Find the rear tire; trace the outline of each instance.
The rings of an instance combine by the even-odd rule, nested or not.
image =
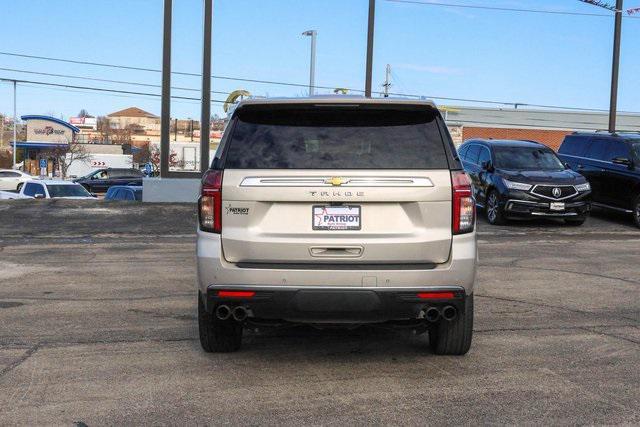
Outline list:
[[[199,291],[198,296],[198,312],[199,334],[200,342],[202,347],[205,352],[234,352],[240,349],[241,345],[243,328],[240,323],[232,319],[223,320],[217,319],[214,315],[207,312],[203,302],[201,293]]]
[[[565,219],[565,223],[568,225],[573,226],[579,226],[583,225],[586,220],[586,217],[581,217],[579,218]]]
[[[473,293],[466,297],[464,309],[464,313],[460,313],[453,321],[440,320],[437,324],[433,325],[429,332],[429,338],[430,346],[434,353],[440,355],[465,355],[469,350],[471,345],[473,332],[473,324],[474,304]]]
[[[493,189],[488,195],[485,205],[485,212],[488,222],[492,225],[501,225],[506,222],[504,216],[503,210],[499,203],[498,193]]]
[[[633,214],[635,225],[640,228],[640,194],[635,200],[633,208]]]

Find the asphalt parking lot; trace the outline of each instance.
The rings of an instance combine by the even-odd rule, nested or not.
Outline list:
[[[438,357],[429,352],[426,336],[374,328],[322,332],[305,327],[249,332],[241,352],[233,354],[205,354],[199,347],[195,312],[194,207],[185,205],[119,204],[105,202],[17,201],[0,203],[0,424],[213,424],[473,424],[482,423],[640,424],[640,232],[623,217],[593,216],[583,227],[568,227],[556,222],[520,223],[499,228],[479,223],[480,266],[476,291],[475,343],[466,357]]]

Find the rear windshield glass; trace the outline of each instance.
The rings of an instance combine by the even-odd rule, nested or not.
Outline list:
[[[549,149],[540,148],[518,147],[494,147],[495,161],[495,168],[515,170],[565,170],[564,166],[554,152]]]
[[[51,198],[64,197],[90,197],[90,193],[81,185],[66,185],[47,185],[48,190]]]
[[[298,109],[245,110],[239,112],[226,155],[225,168],[236,169],[447,169],[448,165],[442,137],[438,128],[439,118],[436,111],[428,111],[352,108],[316,108]]]

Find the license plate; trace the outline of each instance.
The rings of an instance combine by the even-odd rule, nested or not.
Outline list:
[[[312,228],[315,230],[361,230],[361,207],[354,205],[341,205],[339,206],[313,206],[312,219]]]
[[[550,205],[550,210],[555,211],[564,211],[565,209],[565,203],[561,202],[551,202]]]

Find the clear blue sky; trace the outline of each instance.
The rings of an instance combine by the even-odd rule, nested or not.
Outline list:
[[[380,89],[387,62],[393,67],[392,91],[423,95],[608,109],[613,18],[518,13],[377,1],[374,61],[374,87]],[[317,85],[363,88],[368,0],[214,0],[213,73],[217,75],[300,83],[308,83],[309,39],[300,35],[306,29],[318,30]],[[0,28],[1,51],[155,68],[161,66],[162,0],[19,0],[2,0],[3,19]],[[18,87],[18,114],[53,114],[66,119],[83,108],[97,116],[135,105],[159,115],[160,98],[124,96],[22,85]],[[201,57],[201,0],[174,0],[173,70],[199,72]],[[640,111],[640,19],[624,19],[619,110]],[[161,74],[23,59],[0,55],[0,67],[159,84]],[[573,0],[436,0],[442,3],[540,9],[610,14],[611,12]],[[295,96],[306,94],[305,88],[238,82],[214,79],[211,89],[225,92],[244,88],[256,95]],[[31,75],[0,70],[2,77],[149,92],[159,89]],[[173,100],[171,116],[199,118],[199,102]],[[12,91],[8,83],[0,83],[0,112],[12,114]],[[201,82],[195,77],[174,76],[172,85],[198,88]],[[640,7],[640,0],[626,0],[625,7]],[[175,95],[198,96],[197,92],[174,91]],[[439,104],[456,105],[460,102],[436,100]],[[220,104],[214,104],[212,111],[221,114]],[[215,94],[213,99],[224,99],[225,95]]]

